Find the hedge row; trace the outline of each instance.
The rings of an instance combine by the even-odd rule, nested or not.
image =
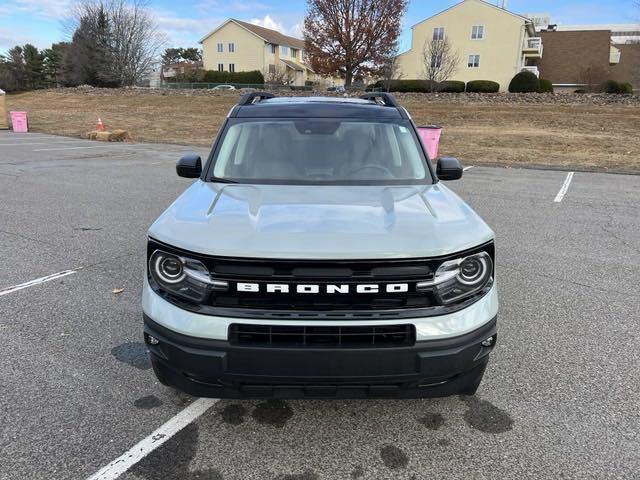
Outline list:
[[[466,83],[466,92],[487,93],[495,93],[499,92],[500,87],[499,83],[493,81],[485,80],[476,80]]]
[[[389,92],[412,93],[427,93],[432,92],[461,93],[466,91],[473,92],[499,92],[499,83],[482,80],[470,82],[466,84],[462,81],[444,81],[439,83],[426,80],[392,80],[389,84]],[[367,87],[367,91],[387,90],[387,81],[379,81]]]
[[[231,72],[225,71],[221,72],[212,70],[207,70],[204,75],[203,81],[209,83],[226,83],[249,84],[264,84],[264,77],[261,71],[253,71]]]

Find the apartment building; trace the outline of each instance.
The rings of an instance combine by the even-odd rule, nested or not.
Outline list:
[[[609,79],[631,83],[637,91],[640,87],[640,44],[633,42],[632,35],[624,37],[623,32],[633,34],[633,29],[622,30],[622,26],[614,26],[618,30],[612,30],[609,25],[603,25],[598,28],[593,25],[587,25],[582,29],[577,26],[564,27],[552,25],[545,31],[541,31],[540,35],[545,46],[545,56],[537,62],[541,76],[551,81],[556,92],[571,92],[577,89],[594,87]]]
[[[465,0],[413,26],[411,49],[398,56],[399,72],[403,79],[417,79],[424,78],[424,60],[423,52],[425,43],[430,40],[438,40],[446,37],[458,54],[459,62],[450,80],[458,80],[467,82],[473,80],[491,80],[500,84],[501,91],[506,91],[513,76],[524,69],[529,70],[538,75],[538,70],[534,63],[543,56],[543,40],[538,36],[533,22],[527,18],[482,0]]]
[[[212,70],[236,72],[245,71],[262,71],[266,79],[271,78],[281,83],[298,86],[304,86],[307,80],[316,81],[316,75],[305,62],[305,44],[304,40],[285,35],[277,31],[235,19],[229,19],[200,40],[203,50],[203,62],[205,70]]]

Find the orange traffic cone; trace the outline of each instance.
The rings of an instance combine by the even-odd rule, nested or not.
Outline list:
[[[99,131],[105,131],[105,128],[103,123],[100,117],[98,118],[98,122],[96,130]]]

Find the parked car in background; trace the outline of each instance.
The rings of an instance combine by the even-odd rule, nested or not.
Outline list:
[[[214,90],[237,90],[235,89],[237,88],[232,85],[228,85],[225,84],[221,85],[217,85],[217,86],[212,89]]]

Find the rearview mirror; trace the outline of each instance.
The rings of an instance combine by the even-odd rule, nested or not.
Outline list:
[[[197,178],[201,176],[202,170],[201,160],[200,156],[194,153],[187,153],[181,157],[178,161],[176,165],[176,169],[177,173],[180,177],[191,178]]]
[[[461,178],[463,174],[463,169],[458,159],[453,157],[442,157],[438,159],[436,172],[439,179],[444,181],[451,180],[456,180]]]

